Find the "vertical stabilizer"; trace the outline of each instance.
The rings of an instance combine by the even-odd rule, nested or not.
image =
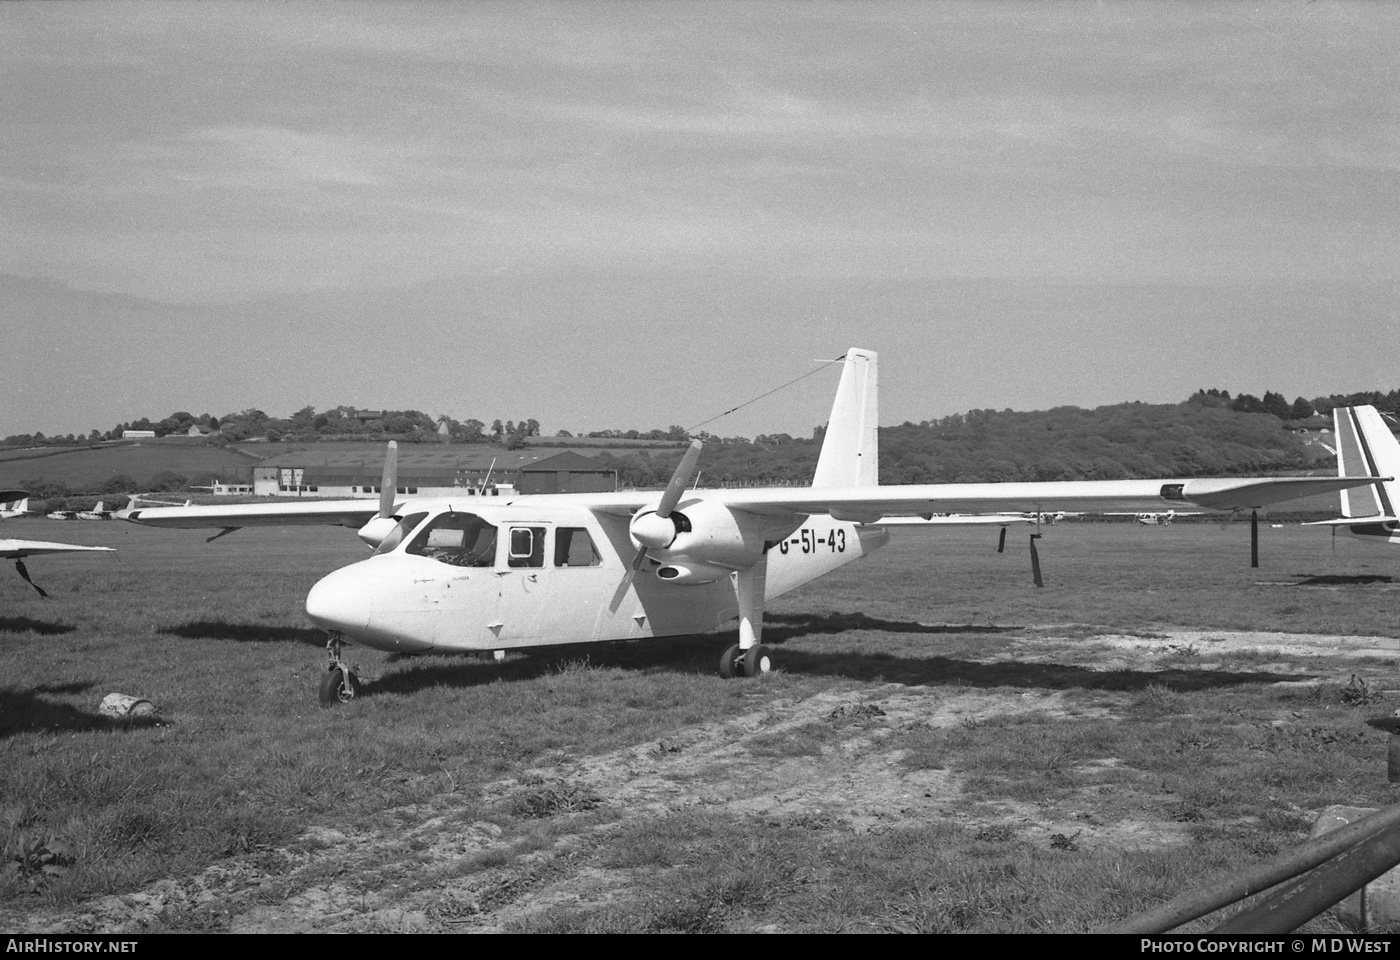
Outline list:
[[[1383,476],[1400,478],[1400,444],[1382,417],[1372,405],[1340,407],[1333,410],[1337,444],[1338,476]],[[1394,480],[1363,487],[1344,490],[1340,492],[1343,517],[1396,517],[1397,502],[1400,498],[1400,482]]]
[[[812,486],[818,488],[873,486],[878,484],[878,441],[877,437],[878,399],[877,352],[852,347],[846,354],[843,371],[827,427]]]

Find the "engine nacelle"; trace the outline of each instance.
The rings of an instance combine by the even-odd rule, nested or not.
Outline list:
[[[633,544],[640,548],[646,542],[636,536],[641,531],[647,539],[648,555],[665,567],[689,564],[731,570],[752,566],[762,555],[768,524],[765,517],[747,516],[742,524],[735,512],[719,503],[696,497],[681,502],[664,523],[673,528],[673,535],[668,544],[659,537],[652,538],[650,529],[637,530],[645,524],[659,521],[653,512],[639,513],[633,528]],[[659,541],[667,545],[659,547],[654,544]]]
[[[359,528],[356,535],[372,549],[377,549],[382,542],[397,528],[398,520],[392,517],[380,517],[376,516]]]
[[[657,578],[665,582],[683,585],[697,585],[711,583],[730,576],[731,571],[727,568],[690,561],[682,561],[662,566],[655,571]]]

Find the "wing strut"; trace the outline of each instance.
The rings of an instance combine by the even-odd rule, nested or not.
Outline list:
[[[34,588],[42,598],[48,599],[49,595],[31,579],[23,560],[17,559],[15,560],[16,569],[20,576]]]

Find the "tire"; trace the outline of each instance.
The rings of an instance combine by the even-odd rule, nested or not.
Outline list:
[[[740,646],[736,643],[727,648],[720,658],[719,671],[720,676],[725,679],[732,679],[739,675],[740,671],[736,663],[740,652]]]
[[[746,676],[754,677],[771,672],[772,666],[772,656],[768,648],[762,644],[756,643],[745,652],[743,658],[743,669]]]
[[[319,688],[319,700],[322,707],[327,707],[349,702],[357,697],[359,690],[359,681],[353,672],[335,668],[330,670],[324,675]]]

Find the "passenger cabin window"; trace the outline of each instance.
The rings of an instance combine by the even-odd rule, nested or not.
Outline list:
[[[496,549],[497,529],[475,514],[448,512],[434,518],[415,534],[405,553],[425,556],[451,565],[470,567],[489,567],[493,565]]]
[[[588,531],[584,528],[562,527],[557,529],[555,534],[554,565],[558,567],[585,567],[601,565],[601,558]]]
[[[510,531],[510,546],[508,564],[512,567],[542,567],[544,563],[544,547],[545,527],[512,527]]]

